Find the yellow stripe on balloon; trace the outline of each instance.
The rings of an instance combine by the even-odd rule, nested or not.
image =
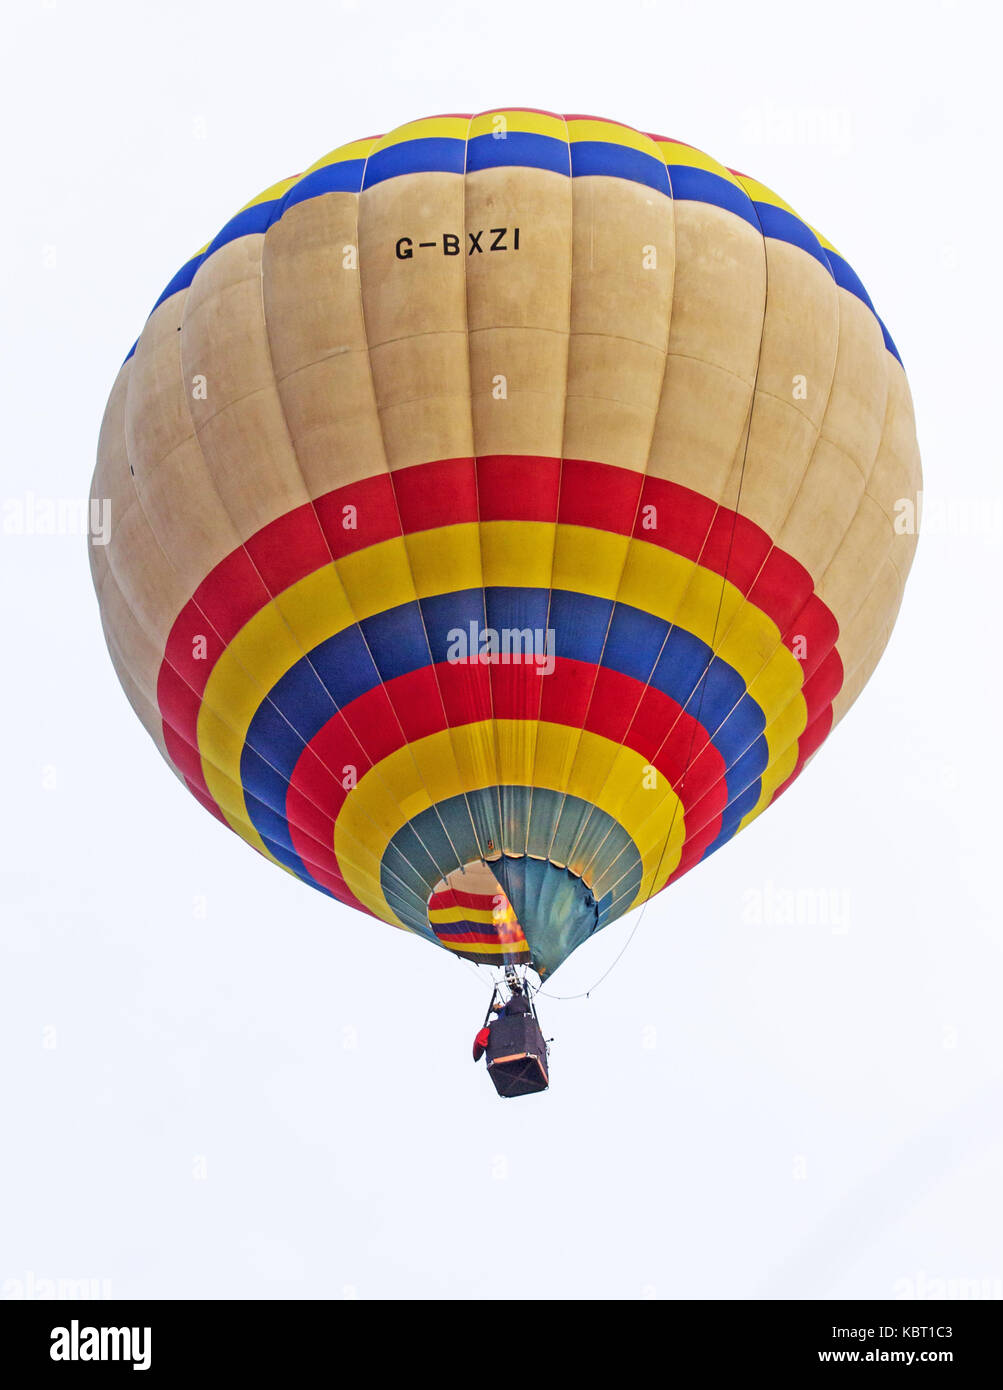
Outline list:
[[[630,542],[627,536],[562,523],[558,526],[554,552],[552,588],[588,594],[611,601],[616,597]]]
[[[769,724],[765,732],[770,750],[770,762],[761,775],[761,791],[757,804],[749,814],[758,813],[756,808],[765,809],[774,794],[792,772],[798,756],[798,741],[806,726],[806,709],[802,698],[790,702]]]
[[[708,154],[691,146],[676,141],[655,141],[661,157],[668,166],[681,166],[693,168],[712,173],[724,179],[737,187],[741,186],[737,177],[725,166]]]
[[[362,621],[374,615],[415,600],[416,594],[406,547],[402,537],[398,536],[337,559],[336,566],[345,590],[352,600],[357,620]],[[299,586],[293,585],[285,592],[290,595]],[[440,532],[443,537],[442,544],[448,544],[448,539]]]
[[[473,139],[479,136],[497,134],[501,128],[512,133],[531,133],[545,136],[566,142],[568,137],[567,127],[563,118],[545,113],[507,109],[501,109],[477,115],[470,124],[469,138]],[[504,124],[499,128],[499,118]]]
[[[355,141],[339,147],[329,152],[310,165],[304,172],[303,177],[320,169],[335,164],[357,160],[366,160],[377,145],[380,137],[371,137],[366,139]]]
[[[719,575],[650,543],[577,527],[525,522],[484,524],[484,534],[504,525],[482,552],[476,546],[478,523],[462,524],[383,542],[338,560],[290,586],[249,620],[217,661],[206,687],[198,728],[205,775],[211,794],[219,778],[240,785],[240,757],[253,716],[268,692],[303,655],[356,621],[415,599],[486,584],[549,588],[555,529],[561,535],[553,586],[613,598],[676,624],[710,645],[715,636],[717,653],[741,675],[764,714],[770,763],[787,742],[776,744],[768,726],[790,705],[792,721],[803,729],[806,718],[800,664],[782,643],[777,625]],[[504,781],[532,780],[533,737],[524,727],[485,741],[478,760],[483,771],[495,767]],[[578,730],[569,730],[564,741],[573,748]],[[246,805],[239,805],[240,820],[247,820]],[[483,574],[476,561],[483,554]]]
[[[754,807],[742,818],[735,833],[744,828],[768,807],[777,791],[795,770],[799,754],[798,744],[796,740],[777,755],[762,775],[760,795]]]
[[[270,852],[259,833],[250,820],[243,787],[239,779],[240,742],[229,725],[203,704],[199,719],[199,734],[202,765],[208,788],[221,814],[234,832],[271,862],[286,867]],[[224,760],[228,766],[237,765],[238,778],[230,777],[216,764]],[[213,748],[213,758],[211,762],[205,750],[208,746]]]
[[[265,605],[235,636],[214,666],[204,692],[197,725],[198,744],[207,788],[234,830],[269,858],[274,859],[251,824],[241,783],[240,760],[251,721],[270,690],[297,661],[332,634],[351,625],[354,618],[333,565],[326,566],[305,577],[290,590]]]
[[[772,190],[757,180],[744,175],[738,175],[738,182],[754,202],[766,203],[781,209],[802,220],[791,206]]]
[[[525,522],[493,521],[481,523],[481,560],[484,585],[492,587],[550,588],[555,544],[556,522]]]
[[[586,118],[567,121],[568,133],[571,141],[601,142],[625,146],[647,154],[655,153],[656,143],[648,136],[636,130],[610,121],[592,120]]]
[[[515,956],[521,953],[528,954],[528,945],[522,940],[506,942],[502,941],[486,943],[480,942],[440,940],[438,944],[450,950],[467,954],[482,954],[490,956],[504,954]]]
[[[303,173],[297,173],[271,185],[245,204],[239,211],[242,212],[263,203],[281,199],[303,177]]]
[[[475,922],[487,925],[495,925],[495,913],[490,909],[475,909],[458,906],[444,909],[429,910],[429,921],[434,926],[445,926],[453,923],[468,922]]]
[[[597,595],[647,612],[694,634],[741,675],[762,709],[767,723],[794,698],[798,698],[803,676],[801,664],[782,643],[782,636],[776,624],[733,585],[714,572],[649,542],[571,526],[562,526],[554,561],[553,587]]]
[[[441,529],[410,533],[406,539],[406,550],[417,595],[423,598],[470,588],[480,588],[484,581],[482,575],[480,541],[477,523],[463,523],[448,528],[448,540]]]
[[[435,138],[450,138],[466,141],[470,118],[455,116],[440,116],[410,122],[386,134],[377,141],[370,153],[373,155],[383,150],[399,144],[418,139]]]
[[[410,818],[461,791],[469,793],[489,785],[478,778],[473,753],[484,726],[473,724],[435,733],[390,754],[362,777],[342,806],[335,826],[334,845],[340,869],[352,893],[382,918],[399,921],[385,897],[379,880],[384,847]],[[527,725],[535,735],[536,756],[533,784],[565,792],[603,810],[633,838],[642,861],[642,881],[652,879],[661,862],[663,879],[674,870],[686,832],[678,798],[664,777],[658,776],[653,787],[648,763],[639,753],[584,730],[568,787],[550,785],[547,771],[561,764],[566,728],[545,722],[500,720],[495,725],[500,741],[527,731],[510,729],[513,724]],[[417,755],[430,772],[427,788],[418,783],[409,750]],[[385,788],[391,788],[399,800],[394,814],[389,814]],[[672,823],[675,844],[665,853],[666,833]]]
[[[837,248],[820,232],[809,224],[804,224],[809,226],[809,230],[811,231],[825,251],[830,251],[839,257],[841,254]]]

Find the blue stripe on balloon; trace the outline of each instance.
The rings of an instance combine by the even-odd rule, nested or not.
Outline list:
[[[364,159],[338,161],[323,166],[305,175],[286,194],[282,211],[287,207],[314,197],[333,192],[344,192],[356,194],[360,191],[365,164]]]
[[[263,233],[291,206],[329,192],[355,193],[393,177],[409,173],[444,171],[460,174],[498,167],[535,167],[573,176],[606,175],[642,183],[680,201],[698,201],[718,206],[742,218],[768,236],[800,247],[826,267],[840,285],[858,296],[876,316],[887,348],[901,364],[901,356],[857,275],[839,254],[824,251],[814,234],[797,216],[770,203],[753,203],[743,189],[713,172],[687,165],[668,164],[632,147],[601,141],[574,141],[570,143],[532,132],[507,131],[504,140],[487,133],[466,142],[454,138],[430,137],[404,141],[371,155],[368,160],[347,160],[320,167],[296,182],[281,199],[272,199],[247,208],[228,221],[205,251],[184,263],[157,299],[154,310],[173,294],[189,287],[203,261],[220,247],[246,234]],[[128,362],[137,348],[135,343],[124,358]]]
[[[390,178],[412,173],[445,172],[460,174],[464,172],[466,144],[464,140],[445,137],[426,137],[402,142],[387,147],[370,155],[366,165],[363,188],[367,189]]]
[[[429,663],[429,642],[426,637],[421,608],[416,600],[383,612],[363,621],[360,625],[374,661],[384,682],[418,669]]]
[[[171,279],[158,298],[151,313],[174,294],[190,286],[197,271],[207,257],[227,243],[245,235],[266,232],[283,200],[273,199],[256,205],[243,211],[228,221],[205,250],[187,261]]]
[[[180,290],[188,288],[208,252],[204,252],[192,257],[174,276],[165,288],[154,305],[154,310],[167,299]]]
[[[278,862],[290,869],[305,882],[331,899],[335,896],[330,890],[310,876],[300,857],[292,847],[289,828],[284,811],[276,812],[271,805],[257,799],[245,791],[245,801],[250,817],[266,847]]]
[[[208,246],[205,255],[210,255],[224,245],[242,236],[266,232],[274,219],[274,215],[283,200],[279,199],[271,199],[256,204],[238,213],[228,221]]]
[[[874,307],[859,277],[844,258],[829,248],[826,252],[836,283],[856,296],[874,313]]]
[[[821,264],[829,274],[834,275],[828,258],[814,233],[796,215],[771,203],[756,202],[755,207],[764,236],[783,241],[804,250]]]
[[[572,173],[568,143],[553,137],[531,132],[506,131],[504,135],[486,134],[474,137],[467,145],[466,170],[469,173],[491,168],[516,166],[543,169],[567,176]]]
[[[878,318],[886,348],[899,362],[902,366],[902,360],[895,344],[883,321]]]
[[[836,252],[830,249],[826,253],[837,284],[853,294],[864,303],[874,316],[881,330],[886,349],[901,363],[901,357],[884,323],[877,314],[873,304],[860,278],[846,260]]]
[[[489,627],[553,629],[556,657],[605,667],[649,683],[679,704],[706,729],[724,760],[729,801],[751,782],[756,786],[768,759],[763,712],[747,691],[742,677],[692,634],[626,605],[571,592],[496,587],[463,591],[398,606],[332,636],[294,664],[275,684],[252,718],[241,757],[241,781],[249,797],[248,816],[265,839],[283,845],[282,862],[312,883],[308,871],[278,831],[275,815],[284,820],[287,786],[303,749],[340,708],[380,684],[428,665],[430,646],[435,660],[445,660],[452,629],[466,629],[486,609]],[[602,646],[608,624],[609,640]]]
[[[336,706],[340,709],[381,682],[380,674],[360,629],[357,625],[322,643],[310,653],[310,661],[320,681]],[[301,662],[283,677],[283,681],[293,678]]]
[[[701,862],[729,841],[737,831],[743,817],[755,808],[761,792],[758,781],[738,795],[734,801],[729,803],[722,816],[721,828],[716,838],[701,855]]]
[[[598,665],[603,653],[603,641],[614,610],[614,602],[599,597],[560,590],[553,590],[549,607],[549,618],[543,617],[534,627],[548,627],[554,631],[555,654],[559,657]],[[510,610],[499,615],[507,619],[498,626],[516,627],[513,599],[520,591],[503,589],[499,591],[500,605]],[[631,613],[639,610],[624,610]]]
[[[588,141],[576,140],[571,143],[571,168],[573,177],[600,175],[621,178],[647,186],[668,196],[673,196],[665,163],[660,159],[631,147],[606,141]]]
[[[677,201],[696,201],[715,205],[742,218],[758,231],[760,226],[751,200],[741,188],[715,173],[690,166],[670,164],[667,166],[671,182],[672,196]]]

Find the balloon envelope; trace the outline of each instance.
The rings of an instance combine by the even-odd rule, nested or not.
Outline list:
[[[603,119],[516,109],[430,118],[340,148],[253,199],[169,282],[117,377],[102,429],[92,495],[111,502],[111,543],[90,548],[107,643],[126,694],[171,766],[205,808],[278,866],[339,901],[482,963],[523,962],[552,972],[578,944],[718,850],[788,788],[863,687],[890,636],[916,540],[907,512],[921,482],[912,406],[898,352],[852,267],[771,190],[686,144]]]

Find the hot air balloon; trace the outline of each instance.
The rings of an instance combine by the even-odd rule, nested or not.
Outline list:
[[[916,545],[903,508],[921,484],[911,396],[896,348],[850,264],[771,190],[685,143],[602,118],[510,109],[428,118],[342,146],[252,199],[168,283],[118,374],[105,413],[92,492],[111,512],[111,542],[89,549],[107,645],[127,697],[169,764],[201,805],[265,857],[323,894],[454,954],[504,971],[515,995],[528,971],[549,977],[575,948],[722,847],[789,787],[863,688],[888,640]]]

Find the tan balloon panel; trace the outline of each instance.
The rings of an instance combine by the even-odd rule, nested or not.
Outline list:
[[[118,376],[104,418],[92,495],[111,501],[112,539],[91,557],[111,657],[134,710],[193,794],[266,856],[334,897],[478,960],[488,947],[449,936],[453,900],[427,903],[458,888],[466,866],[492,865],[474,884],[501,883],[534,965],[552,970],[577,943],[719,847],[787,787],[864,685],[889,638],[916,542],[897,519],[921,483],[912,404],[898,355],[852,269],[771,191],[687,146],[610,121],[515,111],[433,119],[339,149],[256,198],[171,282]],[[489,647],[496,631],[544,641],[510,661]],[[473,621],[476,650],[454,654]]]

